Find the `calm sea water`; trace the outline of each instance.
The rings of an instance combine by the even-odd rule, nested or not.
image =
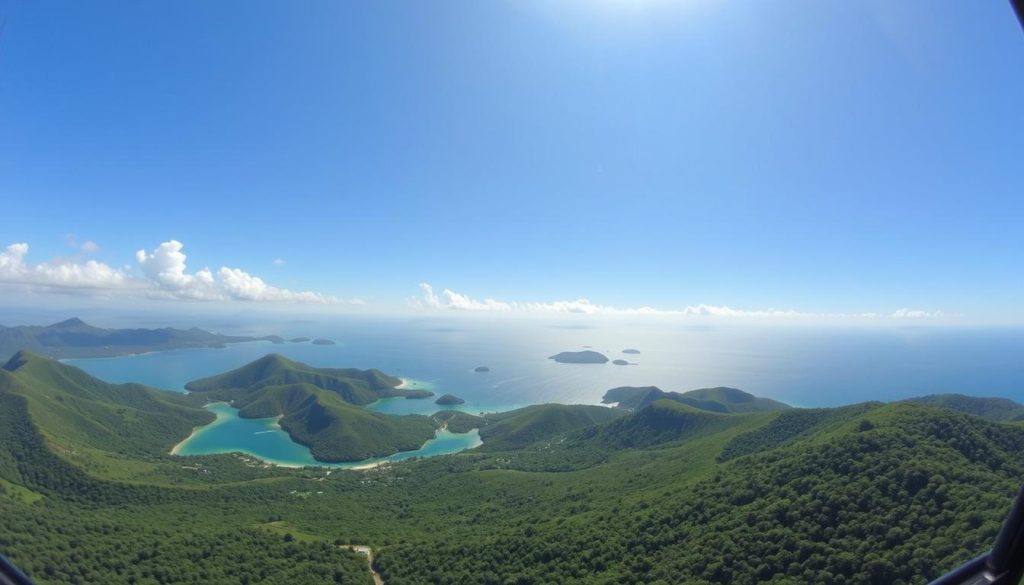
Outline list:
[[[678,392],[707,386],[731,386],[801,407],[830,406],[870,400],[895,400],[930,393],[954,392],[982,396],[1002,396],[1024,402],[1024,328],[910,327],[903,328],[698,326],[688,323],[640,321],[590,322],[576,320],[560,323],[513,320],[449,319],[350,318],[327,321],[282,321],[220,328],[223,333],[327,337],[338,345],[247,343],[220,349],[183,350],[113,358],[66,360],[98,377],[112,382],[139,382],[167,390],[182,391],[187,381],[237,368],[272,351],[320,367],[376,368],[407,380],[413,386],[456,395],[467,401],[457,409],[472,412],[495,412],[545,402],[597,404],[607,389],[625,385],[653,385]],[[229,406],[212,405],[220,418],[182,446],[181,454],[243,451],[272,462],[294,465],[316,464],[305,447],[292,443],[271,419],[239,419]],[[442,433],[420,450],[401,454],[390,460],[455,452],[477,445],[480,437]],[[547,358],[557,352],[589,348],[636,363],[628,366],[557,363]],[[432,413],[442,409],[431,400],[398,399],[381,400],[369,408],[386,413]],[[489,366],[490,373],[474,373],[476,366]],[[639,349],[640,355],[621,354],[625,348]]]
[[[107,381],[137,381],[163,389],[181,391],[187,381],[239,367],[272,351],[315,366],[373,368],[420,383],[438,393],[451,393],[466,399],[465,411],[493,411],[546,402],[597,404],[606,390],[621,385],[653,385],[679,391],[711,386],[730,386],[799,406],[831,406],[867,400],[892,400],[930,393],[953,392],[984,396],[1003,396],[1024,402],[1024,328],[910,327],[902,328],[702,326],[641,320],[634,322],[569,322],[557,324],[519,320],[354,318],[320,322],[286,321],[221,329],[226,333],[279,334],[285,336],[328,337],[338,345],[248,343],[210,350],[184,350],[125,357],[67,361]],[[637,364],[632,366],[559,364],[546,358],[558,352],[587,347]],[[378,410],[400,413],[437,411],[432,400],[399,400],[375,404]],[[624,348],[639,348],[641,355],[622,355]],[[490,373],[474,373],[474,367],[490,366]]]

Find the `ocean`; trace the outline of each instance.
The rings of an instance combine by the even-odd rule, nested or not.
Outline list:
[[[703,387],[729,386],[801,407],[825,407],[872,400],[889,401],[927,394],[952,392],[980,396],[1001,396],[1024,402],[1024,328],[739,326],[651,320],[619,320],[555,322],[473,318],[421,319],[377,317],[236,324],[220,331],[224,333],[331,339],[335,344],[248,342],[215,349],[188,349],[109,358],[64,360],[110,382],[138,382],[169,391],[183,391],[187,381],[237,368],[273,351],[317,367],[374,368],[404,379],[409,386],[460,396],[466,403],[453,407],[470,413],[497,412],[540,403],[599,404],[606,390],[620,386],[657,386],[665,390],[684,391]],[[207,407],[219,417],[174,448],[178,455],[241,452],[278,465],[317,465],[306,447],[293,443],[272,419],[241,419],[233,408],[221,403]],[[335,465],[331,467],[365,467],[388,462],[453,453],[480,445],[479,433],[458,434],[442,431],[418,450],[376,459]],[[366,407],[388,414],[431,414],[443,408],[430,399],[389,398]],[[585,349],[597,350],[611,359],[625,359],[632,365],[558,363],[548,358],[555,353]],[[477,366],[487,366],[489,372],[475,372]]]
[[[237,324],[220,332],[330,338],[336,345],[244,343],[221,349],[181,350],[112,358],[65,360],[107,381],[139,382],[166,390],[181,391],[187,381],[239,367],[272,351],[320,367],[375,368],[433,390],[436,394],[452,393],[466,400],[461,410],[494,412],[537,403],[598,404],[604,392],[613,387],[654,385],[666,390],[684,391],[701,387],[728,386],[802,407],[824,407],[870,400],[891,401],[925,394],[953,392],[981,396],[1001,396],[1024,402],[1024,328],[717,325],[647,319],[550,322],[518,319],[355,317],[333,319]],[[586,348],[601,352],[611,359],[625,359],[636,365],[557,363],[547,358],[555,353]],[[429,413],[438,409],[432,400],[396,400],[374,405],[380,411],[396,413]],[[641,351],[638,355],[622,354],[627,347]],[[473,372],[478,365],[490,368],[488,373]]]

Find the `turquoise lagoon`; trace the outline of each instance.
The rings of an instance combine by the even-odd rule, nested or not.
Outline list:
[[[455,453],[477,447],[482,443],[476,430],[465,433],[454,433],[444,430],[438,430],[435,438],[427,441],[420,449],[396,453],[390,456],[354,462],[326,463],[314,459],[308,448],[291,440],[288,434],[279,427],[277,417],[254,419],[240,418],[236,409],[225,403],[211,403],[206,408],[218,416],[214,422],[196,429],[190,437],[176,446],[172,453],[178,455],[204,455],[240,452],[277,465],[297,467],[312,466],[347,469],[367,468],[386,463]]]

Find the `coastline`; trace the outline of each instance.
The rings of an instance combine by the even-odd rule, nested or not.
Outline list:
[[[246,449],[236,449],[219,453],[214,453],[191,455],[172,454],[181,457],[191,457],[208,455],[240,453],[258,460],[266,464],[290,469],[317,468],[336,470],[366,471],[379,467],[414,459],[422,459],[446,455],[452,455],[477,448],[484,443],[479,437],[479,429],[472,429],[464,433],[449,433],[453,435],[465,435],[476,434],[476,440],[472,445],[458,451],[422,456],[411,456],[398,459],[391,459],[397,456],[414,453],[418,451],[401,451],[386,457],[348,462],[336,462],[332,463],[319,461],[315,463],[301,464],[274,459],[270,459]],[[439,438],[436,433],[434,438],[425,442],[424,446]]]
[[[230,415],[217,411],[217,418],[208,424],[195,427],[188,437],[176,444],[170,451],[170,455],[178,457],[191,457],[207,455],[239,453],[253,458],[265,464],[281,467],[298,469],[309,467],[333,469],[368,470],[384,465],[412,459],[423,458],[452,454],[477,448],[483,444],[478,429],[471,429],[465,433],[454,433],[442,428],[436,429],[434,437],[424,442],[418,449],[407,451],[400,451],[384,457],[344,462],[325,462],[313,459],[309,462],[299,462],[271,458],[244,447],[233,448],[229,450],[207,453],[181,453],[182,448],[203,431],[226,423],[235,419]],[[447,452],[420,454],[424,449],[428,449],[433,442],[458,436],[472,439],[458,450]],[[273,423],[274,431],[283,431],[278,421],[281,417],[276,417]],[[220,401],[207,404],[204,408],[215,405],[231,406],[226,402]],[[308,451],[308,447],[287,437],[286,440],[302,447]]]
[[[211,345],[207,346],[199,345],[153,349],[148,349],[141,351],[127,351],[98,355],[89,355],[56,357],[50,358],[64,363],[70,360],[106,360],[127,357],[138,357],[150,355],[193,350],[226,350],[231,348],[231,346],[253,343],[268,343],[272,345],[279,345],[265,339],[252,339],[243,341],[225,342],[219,345]]]
[[[220,421],[227,420],[227,417],[223,417],[219,414],[216,414],[215,420],[207,424],[194,427],[188,437],[180,441],[174,445],[169,453],[170,455],[179,456],[190,456],[188,455],[180,455],[178,452],[182,446],[194,438],[199,431],[203,429],[207,429],[218,424]],[[202,407],[205,409],[210,405],[219,404],[224,404],[230,406],[227,402],[220,401],[208,403]]]

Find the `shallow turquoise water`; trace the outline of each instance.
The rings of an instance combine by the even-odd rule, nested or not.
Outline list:
[[[451,454],[479,446],[481,442],[478,432],[456,433],[439,430],[434,439],[429,440],[418,450],[397,453],[391,456],[355,462],[337,463],[324,463],[314,459],[308,448],[292,441],[286,432],[279,428],[276,418],[248,419],[239,417],[236,409],[225,403],[212,403],[206,408],[217,415],[215,422],[200,428],[174,449],[176,455],[206,455],[223,453],[240,452],[274,464],[290,466],[315,466],[335,468],[356,468],[423,457]]]

